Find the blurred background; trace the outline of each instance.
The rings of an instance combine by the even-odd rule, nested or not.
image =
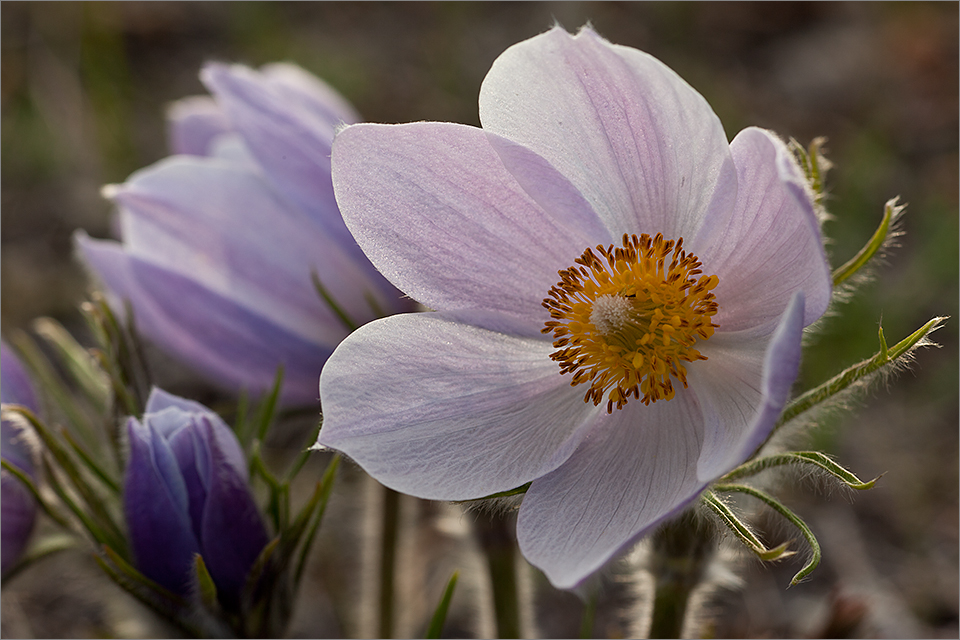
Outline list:
[[[0,258],[2,332],[28,328],[37,316],[52,316],[83,336],[77,308],[89,287],[73,255],[70,236],[79,227],[98,237],[110,236],[110,206],[98,195],[102,184],[116,182],[166,155],[164,108],[175,99],[204,92],[197,71],[208,59],[258,65],[280,60],[296,62],[342,92],[369,122],[440,120],[478,125],[477,98],[482,79],[499,52],[558,23],[571,31],[588,22],[610,41],[646,50],[674,69],[710,101],[731,137],[744,126],[759,125],[806,144],[816,136],[827,136],[829,210],[835,217],[825,228],[834,267],[854,255],[877,227],[885,201],[898,194],[908,206],[900,245],[875,272],[875,278],[826,322],[805,355],[800,384],[804,389],[875,353],[880,319],[891,345],[934,316],[952,316],[934,338],[943,348],[920,351],[914,368],[876,390],[851,412],[828,417],[813,433],[813,445],[828,450],[863,479],[886,474],[874,490],[853,496],[788,486],[780,494],[816,531],[824,550],[824,562],[807,583],[786,588],[799,563],[788,561],[772,568],[744,562],[742,588],[720,591],[713,600],[717,615],[708,632],[717,637],[958,637],[958,624],[958,233],[958,3],[688,3],[544,2],[535,3],[9,2],[0,3],[2,162],[2,248]],[[4,585],[3,636],[68,637],[151,635],[157,628],[130,621],[147,613],[100,575],[89,556],[78,552]],[[538,604],[539,632],[550,638],[577,634],[579,609],[575,597],[558,593]],[[290,631],[301,636],[350,633],[338,625],[310,629],[305,622]],[[610,614],[606,632],[611,637],[628,634]]]

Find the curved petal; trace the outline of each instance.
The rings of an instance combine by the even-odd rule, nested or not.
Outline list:
[[[436,312],[392,316],[363,326],[340,344],[321,374],[320,387],[324,419],[317,444],[345,452],[380,482],[396,490],[429,499],[470,499],[515,488],[555,468],[568,457],[580,438],[579,427],[600,409],[584,402],[581,390],[571,388],[550,357],[550,342],[507,335],[458,323]]]
[[[783,409],[799,370],[803,324],[804,299],[802,291],[797,291],[771,337],[767,331],[746,332],[742,335],[717,333],[702,345],[701,351],[708,359],[688,368],[688,385],[694,390],[702,408],[705,423],[704,442],[697,469],[698,477],[704,481],[711,481],[745,461],[769,435]]]
[[[712,216],[691,246],[704,264],[704,271],[719,276],[719,284],[714,292],[721,308],[713,320],[720,325],[719,332],[736,331],[774,322],[780,317],[794,293],[801,289],[805,295],[804,327],[823,315],[831,298],[832,282],[831,271],[826,259],[812,202],[800,170],[786,146],[772,134],[762,129],[748,128],[740,132],[730,146],[737,168],[739,183],[736,206],[726,215]]]
[[[197,417],[206,417],[211,423],[220,447],[229,462],[239,475],[245,479],[248,477],[248,468],[245,455],[233,431],[218,415],[201,403],[171,394],[157,387],[153,387],[146,403],[145,416],[168,440],[175,429],[190,426]],[[157,415],[168,409],[174,410],[169,417]]]
[[[195,96],[176,101],[167,109],[168,133],[169,147],[174,154],[183,154],[201,156],[210,155],[211,144],[215,138],[230,130],[230,125],[222,111],[212,98],[205,96]]]
[[[436,310],[484,308],[543,322],[548,317],[540,303],[558,279],[557,271],[570,266],[584,249],[597,241],[542,209],[508,173],[485,132],[473,127],[444,123],[416,123],[404,125],[354,125],[340,132],[333,149],[333,178],[344,219],[369,258],[391,282],[420,302]]]
[[[199,418],[196,429],[198,436],[208,447],[208,463],[210,470],[206,501],[204,505],[200,533],[204,560],[217,586],[218,596],[229,609],[237,609],[247,575],[255,560],[269,540],[266,530],[245,478],[236,472],[227,454],[221,447],[222,439],[210,417]]]
[[[15,352],[10,349],[5,341],[0,341],[0,387],[0,402],[18,404],[37,412],[39,407],[32,383],[23,365],[20,361]]]
[[[542,156],[573,183],[599,215],[615,239],[626,233],[662,233],[670,239],[694,234],[709,210],[731,207],[736,191],[736,178],[723,128],[716,115],[700,94],[654,57],[630,48],[610,44],[586,26],[575,37],[559,27],[510,47],[495,60],[480,89],[480,116],[484,129],[511,138]]]
[[[28,542],[35,522],[37,506],[32,494],[18,479],[4,469],[0,473],[0,574],[4,574],[16,563]]]
[[[687,505],[705,486],[696,476],[697,455],[702,441],[702,418],[694,396],[681,388],[672,400],[645,406],[635,401],[612,414],[600,414],[590,426],[589,433],[569,459],[553,472],[535,480],[524,497],[517,524],[518,541],[523,555],[543,571],[556,587],[566,589],[575,587],[654,526]]]
[[[335,104],[321,96],[322,91],[305,89],[303,83],[292,80],[293,72],[279,70],[266,74],[244,66],[210,63],[202,69],[201,78],[261,166],[266,174],[282,193],[289,194],[309,215],[310,220],[322,228],[358,258],[360,253],[342,222],[334,196],[330,176],[330,150],[336,128],[344,122],[345,113],[342,101]]]
[[[3,418],[0,422],[0,434],[2,434],[2,444],[0,450],[3,459],[15,466],[32,478],[36,478],[35,470],[39,463],[40,447],[37,436],[25,418],[18,415],[12,419]]]
[[[193,555],[201,550],[199,544],[193,533],[188,512],[187,491],[173,455],[163,440],[155,431],[131,418],[127,423],[130,451],[125,473],[123,503],[133,551],[138,569],[148,577],[176,593],[185,594],[189,591]]]
[[[317,119],[323,122],[338,124],[353,124],[359,122],[361,118],[354,108],[341,95],[322,80],[296,65],[288,63],[272,63],[262,66],[260,71],[271,88],[277,91],[282,98],[295,103],[301,108],[315,115]]]
[[[287,403],[314,404],[317,397],[316,384],[318,372],[332,351],[332,347],[306,341],[276,325],[271,319],[266,319],[188,278],[131,257],[115,243],[94,241],[82,234],[75,236],[85,259],[116,297],[129,300],[134,310],[137,328],[145,336],[184,362],[190,364],[219,386],[232,390],[246,389],[252,393],[263,393],[271,388],[279,363],[284,363],[285,376],[282,397]]]
[[[383,280],[366,260],[357,261],[333,240],[308,223],[302,213],[279,198],[259,176],[217,160],[182,157],[171,157],[133,175],[125,184],[113,187],[109,194],[121,207],[124,245],[136,257],[188,277],[310,341],[335,345],[345,334],[343,323],[321,299],[311,281],[311,271],[317,273],[335,300],[356,323],[363,323],[376,316],[367,298],[372,295],[381,309],[397,308],[397,300],[384,297],[375,282]]]

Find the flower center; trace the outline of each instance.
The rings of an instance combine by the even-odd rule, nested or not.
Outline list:
[[[554,334],[552,359],[560,364],[561,374],[573,373],[571,385],[591,383],[583,401],[599,405],[608,390],[607,411],[623,408],[630,395],[646,404],[674,398],[675,393],[671,377],[687,387],[685,366],[681,363],[707,359],[694,346],[698,339],[709,339],[717,326],[710,321],[719,309],[712,290],[718,285],[717,275],[701,276],[701,264],[697,257],[682,250],[682,241],[665,240],[662,235],[625,236],[621,246],[587,248],[570,268],[559,271],[560,282],[551,288],[543,303],[552,316],[541,332]]]

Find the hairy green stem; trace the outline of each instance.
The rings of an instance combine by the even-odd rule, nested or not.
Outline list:
[[[516,545],[511,524],[506,518],[496,515],[481,513],[477,519],[477,531],[480,544],[486,554],[491,581],[498,638],[521,638],[521,617],[516,565],[517,555]]]
[[[696,515],[689,511],[676,519],[664,525],[653,535],[650,562],[650,570],[654,578],[654,597],[649,638],[680,638],[686,621],[690,614],[689,607],[690,599],[697,587],[701,584],[717,548],[715,531],[711,523],[698,519]]]

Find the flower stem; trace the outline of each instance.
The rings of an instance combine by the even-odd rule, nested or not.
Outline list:
[[[654,578],[654,597],[649,638],[680,638],[689,614],[689,605],[691,596],[702,581],[716,550],[716,533],[711,523],[699,519],[689,511],[659,529],[653,536],[650,563],[650,570]]]
[[[495,515],[480,513],[477,520],[478,538],[487,558],[491,581],[498,638],[521,638],[521,619],[516,566],[516,545],[510,524],[505,518]]]
[[[382,523],[379,602],[379,630],[378,634],[380,638],[391,638],[393,633],[394,580],[399,522],[399,506],[400,494],[391,489],[384,487],[384,493],[382,507]]]

